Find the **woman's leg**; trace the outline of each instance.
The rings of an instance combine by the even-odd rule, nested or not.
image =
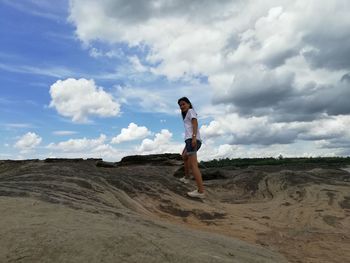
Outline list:
[[[195,154],[188,156],[189,164],[190,168],[192,169],[192,173],[195,179],[197,184],[199,194],[204,192],[204,188],[202,178],[202,176],[198,166],[197,155]]]
[[[190,169],[189,159],[188,157],[186,149],[184,149],[182,153],[182,157],[184,162],[184,170],[185,176],[188,180],[190,177],[190,173],[189,175]]]

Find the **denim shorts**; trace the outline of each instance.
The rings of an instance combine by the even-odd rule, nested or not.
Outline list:
[[[187,153],[187,155],[192,155],[196,154],[196,152],[200,149],[201,145],[202,144],[200,140],[197,140],[197,146],[195,150],[192,146],[192,139],[186,139],[185,142],[186,146],[185,144],[185,149]]]

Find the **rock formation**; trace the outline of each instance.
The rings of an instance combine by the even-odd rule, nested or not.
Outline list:
[[[178,179],[183,173],[181,156],[176,154],[125,157],[119,163],[108,163],[98,159],[48,159],[44,160],[0,161],[0,262],[199,262],[346,262],[350,256],[350,173],[339,168],[315,167],[260,166],[243,168],[201,168],[208,197],[204,200],[192,199],[186,196],[186,192],[195,188],[195,183],[183,184]]]

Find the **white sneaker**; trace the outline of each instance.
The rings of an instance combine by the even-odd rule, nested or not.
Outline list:
[[[205,194],[203,193],[198,192],[198,190],[195,190],[191,192],[186,193],[189,195],[187,196],[198,198],[205,198]]]
[[[179,179],[179,180],[185,184],[188,184],[190,182],[189,179],[185,178],[187,177],[183,177]]]

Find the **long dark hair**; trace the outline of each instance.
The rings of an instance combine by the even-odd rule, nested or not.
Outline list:
[[[188,98],[187,97],[183,97],[179,99],[178,98],[178,103],[179,105],[181,101],[183,101],[189,104],[190,105],[190,109],[194,108],[193,107],[192,104]],[[183,119],[185,119],[187,112],[181,112]]]

